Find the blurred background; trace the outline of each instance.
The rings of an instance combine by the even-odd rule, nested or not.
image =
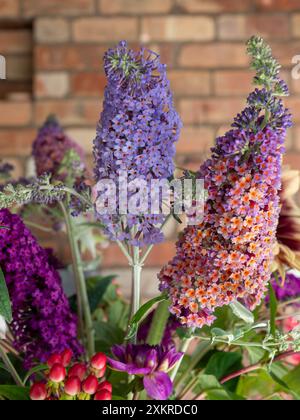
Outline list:
[[[207,155],[215,137],[227,129],[236,113],[241,110],[251,87],[252,74],[248,69],[248,58],[245,52],[245,42],[252,34],[259,34],[269,41],[278,60],[282,63],[284,76],[291,89],[291,96],[286,102],[293,112],[295,124],[288,137],[285,162],[296,170],[300,165],[300,79],[293,78],[292,70],[300,59],[300,0],[46,0],[0,0],[0,54],[6,57],[7,65],[7,80],[0,80],[0,158],[15,165],[15,178],[31,173],[31,148],[37,129],[49,114],[55,113],[68,133],[85,149],[92,167],[92,142],[95,132],[95,127],[101,111],[105,79],[102,69],[102,57],[106,49],[122,39],[127,39],[132,47],[137,47],[141,42],[160,54],[162,61],[168,65],[169,73],[177,109],[185,123],[177,150],[177,164],[196,170]],[[173,256],[178,227],[171,223],[168,228],[167,241],[163,244],[155,247],[150,256],[145,274],[144,295],[151,294],[155,288],[156,274],[164,263]],[[104,251],[103,268],[105,272],[120,274],[120,279],[130,276],[126,261],[115,246],[111,245]],[[61,259],[68,262],[69,256],[68,246],[56,236],[37,234],[42,245],[53,247]]]

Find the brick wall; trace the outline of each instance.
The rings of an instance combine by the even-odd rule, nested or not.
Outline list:
[[[245,42],[251,34],[261,34],[270,42],[278,59],[282,62],[285,76],[291,88],[292,96],[286,101],[294,113],[295,125],[289,134],[286,161],[297,169],[300,162],[300,81],[291,79],[292,57],[300,54],[300,0],[53,0],[0,0],[0,53],[11,57],[7,81],[0,84],[9,83],[12,74],[19,76],[19,83],[12,84],[4,99],[0,100],[0,156],[13,162],[16,166],[16,176],[24,173],[36,127],[42,123],[49,113],[56,113],[69,133],[82,144],[90,156],[92,140],[99,114],[105,81],[101,67],[101,57],[106,49],[120,39],[127,39],[134,46],[142,42],[161,54],[163,60],[169,66],[169,75],[176,98],[176,103],[185,125],[178,147],[178,164],[196,168],[207,153],[216,135],[224,131],[236,112],[240,110],[250,89],[251,74],[248,69],[248,60],[245,54]],[[157,247],[151,256],[149,265],[156,268],[172,255],[175,230],[170,226],[168,243]],[[113,245],[105,254],[105,265],[111,267],[123,267],[124,261]],[[32,75],[32,86],[28,76],[29,68]]]

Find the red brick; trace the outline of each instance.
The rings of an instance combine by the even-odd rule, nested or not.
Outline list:
[[[39,0],[41,1],[33,0],[22,0],[22,3],[25,16],[32,17],[42,15],[61,15],[76,16],[82,14],[90,14],[95,11],[94,4],[94,0]]]
[[[90,126],[95,127],[99,118],[99,113],[101,112],[102,106],[101,100],[100,98],[96,100],[91,99],[87,100],[80,100],[72,99],[60,100],[38,101],[35,105],[35,120],[38,125],[42,124],[48,116],[50,114],[57,114],[59,117],[62,124],[68,126],[72,125],[81,126]]]
[[[291,153],[287,153],[284,157],[284,162],[283,160],[284,165],[288,165],[291,169],[295,169],[299,170],[300,154],[300,153],[290,152]]]
[[[31,80],[32,74],[32,61],[30,56],[16,55],[18,56],[8,56],[6,60],[7,66],[7,80],[16,81],[26,81]]]
[[[228,68],[245,67],[249,65],[249,59],[246,53],[246,49],[244,44],[220,43],[208,44],[198,45],[193,44],[187,45],[182,47],[179,56],[179,65],[183,67],[206,68]]]
[[[71,76],[71,90],[74,96],[92,96],[96,97],[103,96],[103,92],[106,84],[106,78],[104,74],[100,74],[100,72],[95,72],[91,73],[81,72]]]
[[[25,176],[24,164],[24,160],[19,158],[9,158],[5,157],[4,160],[5,163],[8,163],[12,165],[13,167],[13,169],[11,173],[13,179],[18,179]]]
[[[297,55],[300,55],[300,41],[290,41],[286,43],[284,43],[276,42],[271,44],[273,52],[273,53],[276,58],[281,64],[282,66],[287,67],[289,68],[295,66],[292,62],[292,58]]]
[[[241,95],[247,94],[251,91],[252,80],[254,73],[250,71],[244,70],[221,70],[214,73],[213,77],[214,87],[214,91],[216,95],[224,96]]]
[[[197,71],[191,71],[173,70],[168,72],[168,77],[171,83],[171,87],[175,95],[186,96],[191,96],[206,95],[210,94],[211,88],[211,78],[209,72]]]
[[[26,125],[30,123],[32,118],[32,104],[28,102],[18,101],[10,101],[12,102],[4,101],[0,101],[0,126],[4,127],[15,126],[22,126]]]
[[[178,41],[205,41],[212,40],[215,35],[215,28],[213,19],[205,16],[170,16],[166,17],[147,17],[142,20],[142,33],[141,37],[143,42],[156,41],[169,41],[173,42]]]
[[[36,135],[36,130],[32,128],[24,128],[20,129],[14,128],[8,129],[0,129],[0,156],[17,156],[21,154],[26,155],[30,155],[33,141]]]
[[[218,20],[218,27],[220,38],[223,40],[245,40],[252,36],[255,33],[267,39],[287,39],[290,34],[290,25],[289,16],[285,15],[276,15],[256,14],[254,15],[227,15],[221,16]]]
[[[209,127],[192,127],[186,126],[182,129],[180,139],[176,147],[178,154],[193,154],[207,152],[212,146],[214,142],[214,129]]]
[[[67,44],[69,45],[41,46],[36,46],[35,51],[35,64],[38,70],[100,70],[101,68],[101,60],[107,48],[106,46],[90,45],[79,44],[81,45]]]
[[[294,145],[296,150],[300,152],[300,125],[294,127]],[[298,162],[298,168],[296,169],[299,169],[299,164]]]
[[[70,37],[70,30],[69,23],[66,19],[60,18],[38,18],[35,24],[35,38],[38,43],[58,43],[67,42]]]
[[[285,102],[287,106],[290,110],[292,114],[294,123],[295,122],[300,123],[300,115],[299,111],[300,107],[300,96],[295,96],[287,98],[286,98]]]
[[[217,98],[210,98],[208,99],[182,99],[179,103],[179,112],[185,124],[217,124],[230,123],[238,112],[245,106],[245,99],[225,98],[227,99]]]
[[[175,244],[170,241],[160,244],[156,245],[147,259],[146,267],[159,267],[161,266],[171,259],[172,259],[175,253]],[[116,244],[110,244],[110,246],[103,251],[103,267],[121,267],[128,266],[126,259]]]
[[[101,14],[141,14],[139,15],[148,14],[152,14],[159,13],[157,14],[167,13],[171,11],[172,5],[172,0],[128,0],[98,0],[98,6]]]
[[[94,17],[92,18],[82,18],[78,19],[73,22],[73,36],[75,41],[80,42],[99,42],[118,41],[121,39],[126,39],[130,41],[136,40],[138,33],[138,21],[134,18],[102,18]]]
[[[39,73],[35,75],[34,93],[37,98],[62,98],[66,96],[69,92],[69,75],[65,72],[52,72],[48,73]]]
[[[176,0],[176,4],[184,11],[192,13],[211,13],[234,12],[243,12],[251,10],[252,6],[253,0],[244,0],[240,1],[234,0]]]
[[[4,30],[0,30],[0,52],[5,55],[9,54],[13,54],[26,53],[31,52],[32,48],[32,39],[31,30],[10,30],[8,31]]]
[[[293,35],[298,38],[300,38],[300,14],[296,14],[292,16],[292,25]]]
[[[91,128],[74,128],[66,129],[66,131],[70,137],[76,141],[83,148],[87,154],[92,154],[93,144],[93,140],[95,137],[96,131],[95,127]],[[91,162],[93,162],[93,158],[89,160],[91,160]],[[92,168],[92,165],[89,165],[90,168]]]
[[[300,10],[300,7],[299,0],[255,0],[255,3],[258,10],[279,11],[287,11]]]
[[[0,0],[0,14],[1,18],[10,17],[15,17],[19,15],[19,1],[17,0]]]

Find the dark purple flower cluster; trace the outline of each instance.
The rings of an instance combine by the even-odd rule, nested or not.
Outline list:
[[[62,288],[60,276],[51,264],[49,253],[40,246],[17,214],[13,215],[6,209],[0,211],[0,225],[7,227],[0,230],[0,264],[3,270],[12,302],[13,314],[12,331],[14,335],[16,349],[24,355],[26,368],[30,367],[34,362],[45,362],[51,354],[70,348],[77,354],[83,352],[77,338],[77,324],[76,317],[71,313],[68,301]]]
[[[277,280],[273,279],[272,284],[274,290],[277,298],[280,301],[284,301],[295,298],[299,298],[300,296],[300,278],[293,273],[294,272],[290,272],[286,274],[286,276],[283,286],[281,281],[280,280],[282,279]]]
[[[119,176],[126,175],[128,183],[133,182],[130,194],[127,189],[128,199],[138,191],[140,180],[148,182],[154,179],[168,179],[173,175],[174,169],[173,158],[175,154],[175,144],[178,139],[181,126],[181,122],[173,104],[173,99],[166,73],[166,66],[160,63],[159,56],[143,49],[137,52],[129,49],[126,42],[121,42],[116,48],[108,51],[105,56],[104,63],[108,84],[105,91],[104,107],[94,142],[95,172],[96,181],[109,179],[119,186]],[[160,232],[159,227],[164,219],[162,215],[152,215],[150,211],[133,214],[129,214],[125,221],[120,216],[121,212],[118,201],[115,216],[101,214],[100,218],[106,225],[111,239],[126,240],[135,245],[152,244],[163,240],[163,236]],[[150,204],[150,197],[145,196],[144,200]],[[118,187],[118,197],[120,188]]]
[[[52,174],[55,178],[64,179],[64,174],[58,173],[61,168],[62,162],[68,151],[73,150],[83,162],[84,157],[84,153],[78,144],[68,137],[54,116],[50,116],[41,128],[33,144],[33,155],[35,160],[37,175],[39,176],[48,173]]]

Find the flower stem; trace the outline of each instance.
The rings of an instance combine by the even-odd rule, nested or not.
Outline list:
[[[95,353],[95,334],[91,312],[88,297],[86,284],[81,258],[78,242],[74,235],[75,231],[74,227],[73,222],[69,213],[66,209],[64,205],[60,203],[62,210],[64,214],[67,228],[68,235],[72,256],[74,275],[75,276],[78,302],[79,319],[82,319],[82,313],[84,319],[85,327],[84,329],[86,334],[87,340],[87,350],[90,357]]]
[[[132,286],[131,309],[131,319],[140,307],[140,297],[141,291],[140,289],[141,285],[141,278],[142,266],[139,261],[140,257],[140,249],[137,245],[133,247],[132,271]],[[133,338],[134,342],[136,342],[136,337]]]
[[[11,375],[18,386],[23,387],[24,387],[24,385],[22,381],[14,367],[9,358],[7,354],[0,344],[0,356],[2,359],[7,369]]]
[[[220,382],[222,385],[233,379],[234,379],[243,375],[260,369],[264,367],[264,365],[260,363],[259,363],[247,367],[237,371],[223,378]],[[298,353],[293,351],[290,351],[283,353],[274,358],[273,363],[279,361],[283,360],[291,356],[295,355],[300,354],[298,351]]]
[[[180,348],[180,352],[185,353],[188,349],[191,342],[193,341],[194,337],[190,337],[192,338],[185,339],[183,340]],[[171,379],[173,383],[175,379],[181,365],[183,358],[176,364],[176,365],[173,369],[170,375],[170,379]]]

